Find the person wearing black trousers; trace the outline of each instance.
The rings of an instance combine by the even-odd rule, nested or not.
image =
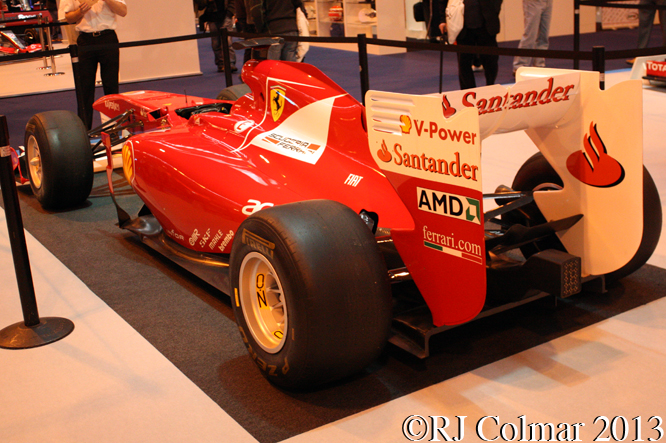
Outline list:
[[[69,24],[76,24],[76,29],[79,33],[77,44],[79,48],[79,68],[83,109],[79,106],[78,115],[90,131],[92,126],[93,114],[93,105],[95,97],[95,87],[97,68],[99,64],[104,95],[119,93],[119,48],[99,48],[103,45],[118,44],[118,38],[115,31],[117,24],[117,16],[125,17],[127,13],[127,7],[124,0],[99,0],[95,1],[61,0],[59,10],[59,20],[65,19]]]
[[[497,47],[496,35],[500,32],[499,14],[502,6],[502,0],[464,0],[465,7],[463,28],[457,38],[457,43],[461,45]],[[458,53],[459,82],[461,89],[468,89],[476,87],[474,72],[472,67],[475,55],[470,53]],[[493,55],[480,54],[480,59],[483,66],[487,85],[494,84],[498,73],[499,56]],[[447,32],[446,15],[446,7],[449,0],[440,0],[440,15],[441,19],[440,30],[443,34]]]

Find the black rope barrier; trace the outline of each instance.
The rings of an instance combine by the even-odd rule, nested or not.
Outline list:
[[[584,6],[590,6],[605,7],[623,9],[641,9],[662,10],[666,10],[666,5],[646,4],[635,4],[619,3],[618,1],[588,0],[579,0],[579,3]]]
[[[602,60],[595,59],[595,51],[580,51],[579,5],[599,5],[613,7],[619,4],[610,1],[588,0],[574,0],[574,50],[549,50],[459,45],[451,45],[440,43],[401,41],[373,38],[367,38],[364,34],[356,37],[320,37],[278,36],[288,41],[316,43],[355,44],[359,46],[359,55],[366,61],[360,62],[361,72],[361,91],[369,84],[369,77],[364,78],[368,73],[367,46],[372,45],[403,48],[407,50],[428,50],[440,52],[440,93],[443,74],[443,53],[467,53],[506,56],[539,57],[555,59],[573,60],[575,69],[578,69],[580,60],[593,62],[593,69],[605,73],[605,66],[594,67],[594,63],[609,60],[666,53],[666,47],[606,51]],[[188,35],[100,45],[96,48],[125,48],[173,43],[208,38],[219,35],[222,37],[223,50],[228,53],[228,37],[244,39],[272,36],[267,34],[232,32],[223,28],[218,30],[218,34],[207,32]],[[48,50],[31,54],[20,54],[2,57],[1,61],[15,61],[71,53],[71,45],[69,49]],[[226,86],[232,86],[231,68],[228,57],[224,57]],[[36,25],[34,27],[44,27],[61,26],[63,21],[48,24]],[[86,48],[78,48],[79,53],[85,52]],[[361,46],[366,46],[366,51],[360,50]],[[665,5],[656,9],[666,9]],[[630,5],[637,8],[641,5]]]
[[[580,48],[580,6],[588,6],[603,7],[623,9],[637,9],[660,10],[666,10],[666,5],[642,4],[633,4],[621,3],[617,0],[574,0],[574,38],[573,51],[578,52]],[[610,60],[662,54],[666,53],[666,46],[661,47],[638,49],[622,50],[610,51],[606,52],[605,60]],[[579,69],[579,59],[574,59],[574,69]]]
[[[24,231],[14,174],[7,125],[7,120],[4,115],[0,115],[0,186],[5,210],[5,214],[19,292],[24,320],[4,328],[0,332],[0,348],[13,349],[23,349],[36,347],[51,343],[67,336],[74,329],[74,325],[70,320],[57,317],[39,317]]]

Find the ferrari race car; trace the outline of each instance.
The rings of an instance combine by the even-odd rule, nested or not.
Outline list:
[[[421,357],[428,356],[428,338],[439,331],[542,297],[564,298],[580,292],[583,286],[603,291],[605,282],[620,279],[642,266],[654,252],[661,230],[661,206],[655,184],[642,162],[642,102],[640,81],[626,81],[604,92],[598,88],[599,73],[535,68],[520,70],[514,86],[495,85],[428,96],[369,91],[363,106],[315,67],[300,63],[249,60],[242,69],[244,84],[232,87],[215,100],[153,91],[140,91],[104,96],[93,107],[110,119],[95,131],[102,136],[96,152],[121,147],[123,174],[145,205],[134,218],[118,207],[119,226],[137,234],[143,242],[230,295],[240,334],[250,355],[267,379],[288,389],[314,386],[355,373],[374,360],[388,341]],[[92,153],[89,136],[77,116],[63,110],[33,115],[26,128],[24,164],[35,195],[46,208],[72,207],[85,201],[92,187]],[[490,134],[524,130],[540,150],[520,167],[511,186],[499,185],[494,193],[482,195],[481,144]],[[608,209],[622,201],[622,216],[613,216]]]

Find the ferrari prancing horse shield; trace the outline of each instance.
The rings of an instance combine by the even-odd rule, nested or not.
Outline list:
[[[274,121],[278,120],[282,114],[284,107],[285,103],[285,99],[286,89],[280,86],[272,86],[270,92],[270,100],[271,114]]]

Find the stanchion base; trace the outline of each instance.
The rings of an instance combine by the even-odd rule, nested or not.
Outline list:
[[[62,72],[57,72],[53,73],[49,73],[43,75],[45,76],[56,76],[63,75],[66,73]]]
[[[47,66],[45,67],[39,67],[35,69],[37,70],[49,70],[53,68],[51,66]]]
[[[74,323],[68,319],[56,317],[45,317],[40,319],[40,323],[32,327],[27,327],[24,322],[16,323],[0,330],[0,348],[11,349],[24,349],[38,347],[54,342],[63,338],[70,334],[74,328]]]

